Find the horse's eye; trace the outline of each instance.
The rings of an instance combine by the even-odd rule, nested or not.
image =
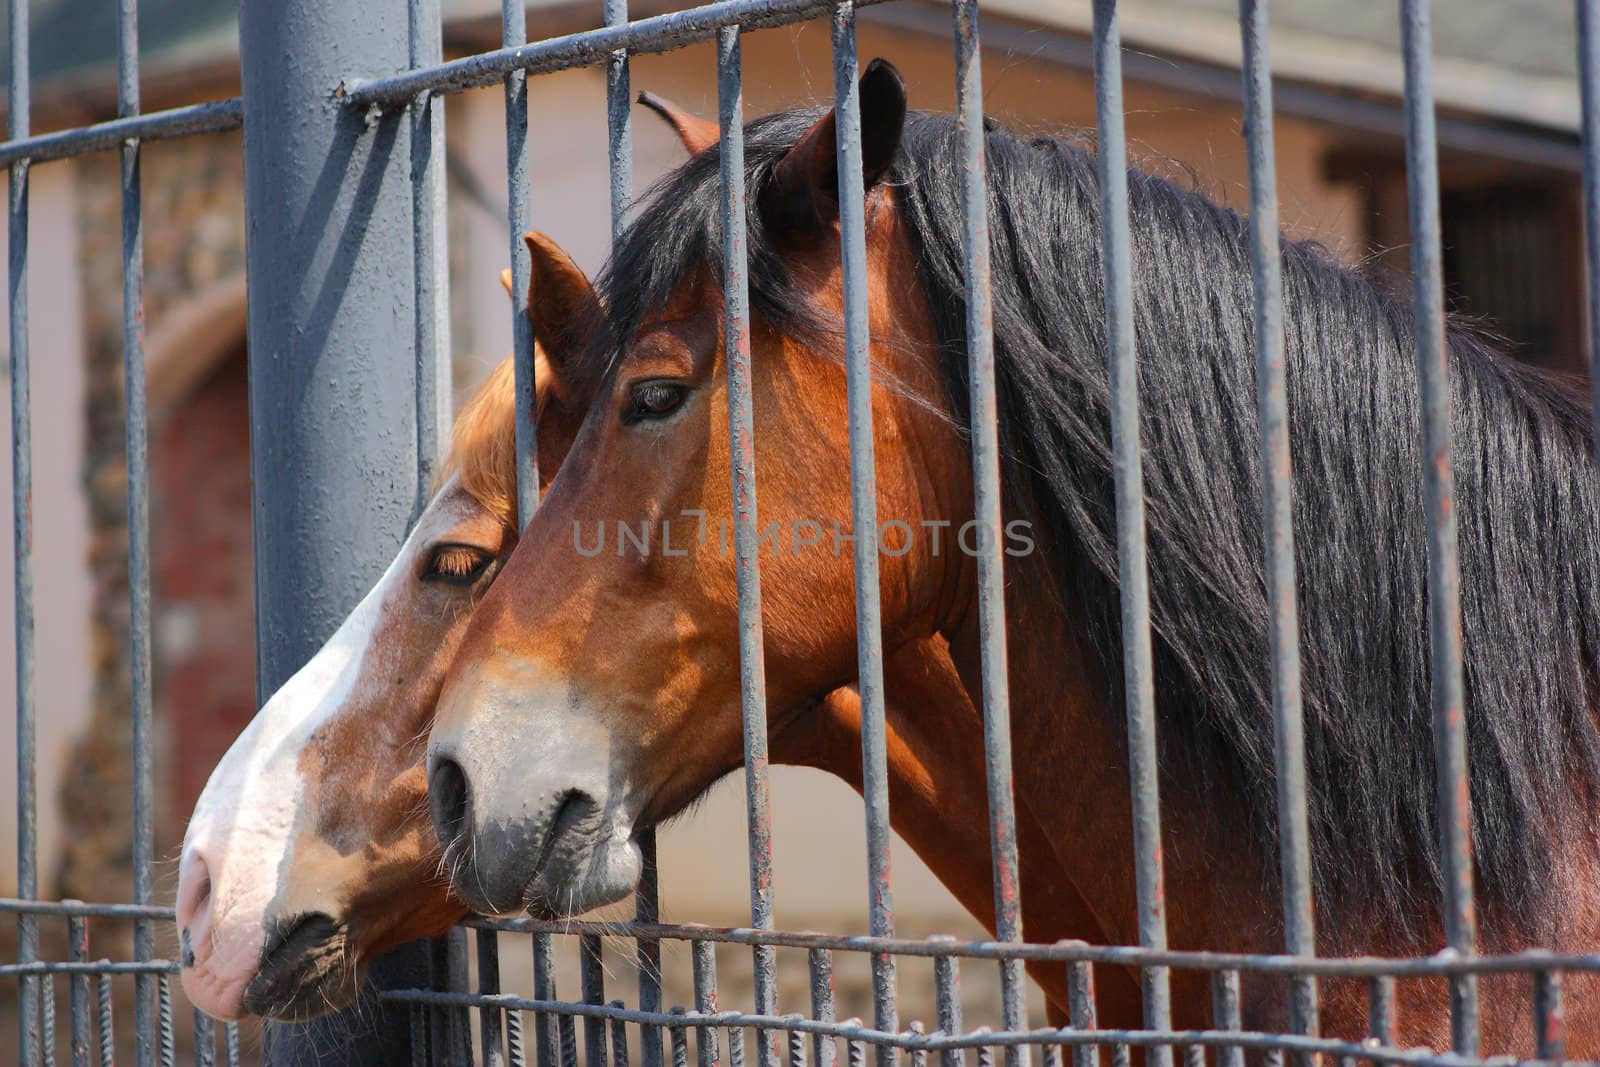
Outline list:
[[[434,551],[425,574],[425,579],[463,587],[472,585],[486,571],[493,559],[492,555],[478,548],[457,544],[440,545]]]
[[[633,386],[626,422],[630,424],[639,421],[664,418],[676,410],[682,403],[687,393],[686,387],[675,383],[663,381],[650,381]]]

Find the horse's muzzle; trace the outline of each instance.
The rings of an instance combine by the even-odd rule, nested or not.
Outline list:
[[[286,1021],[303,1021],[342,1006],[354,998],[356,988],[355,973],[348,956],[347,934],[343,926],[326,914],[314,911],[274,925],[264,946],[256,974],[252,977],[244,992],[244,1008],[251,1014]]]

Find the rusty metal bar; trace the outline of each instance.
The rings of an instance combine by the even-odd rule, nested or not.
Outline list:
[[[835,1018],[835,991],[832,955],[828,949],[810,949],[808,953],[808,964],[813,1019],[831,1023]],[[834,1067],[837,1059],[837,1042],[821,1034],[813,1036],[813,1061],[817,1067]]]
[[[10,164],[8,198],[8,263],[15,644],[17,845],[18,894],[25,899],[38,896],[37,841],[36,732],[32,534],[31,396],[28,301],[29,162],[20,159]],[[8,0],[9,61],[9,137],[14,141],[29,137],[30,104],[28,0]],[[38,980],[21,976],[18,991],[18,1063],[30,1067],[40,1063],[40,1035],[38,1027]],[[32,914],[18,914],[18,964],[28,964],[38,959],[37,921]]]
[[[142,185],[140,143],[130,139],[121,144],[120,186],[127,511],[132,782],[132,866],[134,903],[147,905],[153,902],[153,741],[151,664],[148,415],[144,345]],[[128,119],[139,113],[137,0],[119,0],[117,30],[118,74],[118,118]],[[143,973],[135,979],[136,1062],[142,1067],[155,1064],[153,997],[158,991],[152,976]],[[134,925],[134,958],[141,963],[155,956],[154,927],[142,919]],[[170,1037],[170,1006],[160,1021],[164,1040]],[[168,991],[163,979],[159,992]]]
[[[512,71],[539,74],[608,62],[611,54],[624,49],[632,53],[663,52],[714,36],[719,29],[732,26],[754,29],[786,25],[814,18],[832,9],[837,0],[727,0],[626,23],[525,44],[507,45],[498,50],[466,57],[423,70],[349,84],[343,100],[346,106],[359,108],[400,106],[422,91],[453,93],[493,84]],[[857,7],[884,2],[880,0],[859,0]]]
[[[1243,1030],[1241,1015],[1240,977],[1237,971],[1225,970],[1212,973],[1212,1027],[1221,1030]],[[1217,1056],[1217,1067],[1244,1067],[1245,1061],[1242,1048],[1218,1049]]]
[[[243,106],[239,97],[153,112],[35,136],[13,133],[10,139],[0,145],[0,167],[22,162],[38,163],[80,156],[119,147],[131,138],[143,143],[202,134],[232,131],[242,126]]]
[[[72,975],[69,980],[69,1003],[72,1063],[74,1067],[89,1067],[90,1045],[90,991],[88,974]],[[88,957],[89,938],[87,920],[74,916],[67,919],[68,941],[68,958],[70,962],[86,962]]]
[[[1068,965],[1069,1020],[1073,1029],[1081,1031],[1094,1031],[1097,1027],[1097,1014],[1093,968],[1088,962],[1078,961]],[[1099,1067],[1101,1056],[1100,1049],[1092,1044],[1075,1047],[1073,1053],[1074,1067]]]
[[[600,1004],[605,1003],[603,948],[601,939],[592,935],[580,936],[580,994],[585,1003]],[[584,1021],[584,1067],[606,1067],[605,1024],[603,1019],[591,1018]]]
[[[1557,971],[1540,971],[1534,977],[1534,1015],[1536,1056],[1543,1061],[1560,1062],[1565,1059],[1564,1001],[1561,974]]]
[[[717,43],[725,348],[727,365],[734,536],[739,625],[740,683],[752,927],[771,929],[773,912],[768,733],[761,596],[747,257],[745,163],[743,134],[741,30],[735,26],[718,31]],[[756,1009],[767,1015],[776,1011],[775,959],[771,948],[759,944],[752,948]],[[759,1067],[775,1067],[778,1049],[764,1037],[758,1044]]]
[[[1167,947],[1146,537],[1140,435],[1120,37],[1115,0],[1094,0],[1093,36],[1107,336],[1109,363],[1124,674],[1140,946],[1159,950]],[[1169,975],[1163,967],[1148,967],[1141,970],[1146,1026],[1153,1030],[1168,1030],[1171,1017]],[[1172,1067],[1171,1048],[1155,1048],[1150,1054],[1153,1067]]]
[[[443,441],[447,440],[452,411],[446,175],[445,107],[443,100],[425,92],[411,102],[411,177],[414,284],[417,485],[413,522],[428,505]],[[408,3],[410,65],[415,69],[442,59],[442,28],[437,5],[430,0]]]
[[[476,937],[478,986],[480,993],[492,995],[499,992],[500,974],[498,944],[498,935],[495,931],[479,930]],[[483,1067],[504,1067],[505,1057],[503,1040],[502,1011],[491,1007],[482,1007],[479,1011],[480,1047]]]
[[[869,887],[869,929],[874,936],[893,936],[893,912],[890,879],[890,831],[877,512],[865,228],[865,194],[862,157],[855,3],[845,0],[833,9],[832,34],[838,191],[844,297],[844,327],[856,609],[858,671]],[[894,957],[884,952],[873,957],[874,1016],[876,1028],[890,1032],[896,1028]],[[878,1067],[892,1067],[895,1061],[892,1048],[878,1049]]]
[[[1406,151],[1417,358],[1423,410],[1423,471],[1429,546],[1428,608],[1430,623],[1430,659],[1441,858],[1445,879],[1443,916],[1447,945],[1458,954],[1473,955],[1478,947],[1473,893],[1472,824],[1467,764],[1460,583],[1454,491],[1450,397],[1446,351],[1437,158],[1431,67],[1429,0],[1401,0],[1401,24],[1405,71]],[[1451,1002],[1453,1048],[1464,1056],[1478,1054],[1478,1000],[1476,980],[1468,974],[1452,982]]]
[[[538,502],[540,486],[538,468],[536,415],[537,411],[533,334],[528,302],[531,262],[523,237],[530,227],[529,187],[530,177],[526,75],[521,69],[509,69],[503,73],[507,158],[507,205],[510,255],[514,384],[516,403],[515,429],[518,518],[519,529],[528,525]],[[522,0],[502,0],[502,47],[515,48],[526,42],[526,12]]]
[[[958,0],[952,5],[956,79],[957,127],[962,149],[962,203],[967,356],[969,365],[970,445],[973,465],[974,519],[978,533],[977,588],[981,657],[981,711],[983,719],[996,938],[1009,942],[1023,941],[1010,726],[1010,700],[1004,594],[1003,520],[990,264],[990,250],[978,0]],[[1002,1022],[1007,1030],[1026,1026],[1022,966],[1009,959],[1000,964]],[[1018,1067],[1025,1062],[1027,1049],[1006,1048],[1006,1067]]]
[[[704,1015],[714,1014],[717,1010],[717,983],[715,961],[715,945],[710,942],[697,942],[692,947],[692,975],[695,1010]],[[697,1067],[717,1067],[717,1043],[716,1028],[702,1025],[697,1031]]]
[[[1293,486],[1283,326],[1283,303],[1273,122],[1272,85],[1268,55],[1268,0],[1240,0],[1243,65],[1244,133],[1247,142],[1259,443],[1262,468],[1262,507],[1269,608],[1281,888],[1286,952],[1300,956],[1315,955],[1316,942],[1312,903],[1311,863],[1292,505]],[[1317,1033],[1317,986],[1308,975],[1290,978],[1290,1025],[1297,1034]]]
[[[956,1035],[963,1032],[961,995],[959,981],[959,963],[954,957],[937,955],[934,959],[934,970],[936,1009],[939,1032],[945,1035]],[[966,1067],[965,1051],[959,1049],[945,1049],[940,1054],[940,1067]]]

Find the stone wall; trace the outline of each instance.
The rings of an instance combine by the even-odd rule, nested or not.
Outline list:
[[[90,563],[95,589],[92,642],[96,692],[92,727],[76,745],[62,798],[66,831],[59,877],[61,893],[93,900],[127,899],[130,891],[130,761],[127,542],[118,156],[106,153],[84,160],[80,183],[85,329],[88,370],[86,472],[93,532]],[[166,312],[243,267],[242,168],[238,133],[153,144],[144,150],[145,313],[147,325],[158,325]],[[191,700],[182,680],[158,669],[156,676],[157,856],[171,857],[182,835],[182,813],[168,780],[175,770],[171,738],[193,726],[185,717],[212,705]],[[183,625],[172,626],[168,583],[176,571],[163,565],[159,538],[152,615],[156,663],[163,666],[162,636],[182,635]],[[160,425],[150,430],[156,489],[152,499],[152,532],[160,527],[174,487],[163,469],[173,457]],[[242,675],[253,693],[253,646],[226,649],[227,674]],[[215,487],[210,476],[195,474],[186,480],[202,512]],[[247,502],[238,515],[247,547],[249,514]],[[249,590],[249,558],[246,552],[239,577]],[[159,872],[171,879],[173,866],[164,864]],[[213,627],[202,639],[218,640]]]

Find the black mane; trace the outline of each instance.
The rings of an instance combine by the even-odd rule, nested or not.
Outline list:
[[[1433,926],[1442,896],[1430,722],[1425,533],[1412,315],[1406,301],[1335,261],[1315,244],[1282,242],[1313,866],[1322,931],[1332,942],[1375,921],[1411,933]],[[1452,323],[1450,345],[1468,704],[1468,740],[1480,908],[1491,943],[1549,942],[1559,934],[1561,850],[1595,848],[1589,807],[1600,781],[1600,745],[1591,713],[1600,640],[1600,516],[1587,405],[1571,384],[1507,359],[1480,337]],[[1164,780],[1227,815],[1259,844],[1264,876],[1275,880],[1276,814],[1247,223],[1236,214],[1168,181],[1129,170],[1151,589]],[[1023,139],[997,126],[987,134],[996,362],[1010,511],[1032,509],[1065,601],[1082,607],[1113,696],[1120,697],[1121,662],[1096,168],[1089,151],[1051,138]],[[713,148],[660,183],[600,279],[610,321],[593,357],[604,361],[698,269],[720,280],[719,163]],[[959,185],[962,161],[951,117],[911,115],[889,180],[915,249],[953,408],[964,421],[967,397]],[[752,307],[780,328],[810,331],[819,323],[754,209],[747,220]],[[786,112],[751,124],[746,134],[748,202],[754,206],[775,162],[819,113]]]

